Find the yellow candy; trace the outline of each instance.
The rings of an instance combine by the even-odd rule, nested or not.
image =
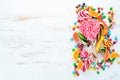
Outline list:
[[[90,67],[89,65],[87,69],[89,70],[92,69],[91,65]]]
[[[75,74],[74,74],[73,73],[74,77],[78,76]]]
[[[78,61],[79,49],[76,49],[73,54],[73,59],[76,61]]]
[[[117,64],[120,64],[120,61],[118,61]]]
[[[108,15],[108,18],[112,17],[110,16],[112,15]]]
[[[116,21],[112,20],[112,24],[113,23]]]
[[[80,9],[81,8],[76,8],[76,11],[79,11]]]
[[[74,25],[73,24],[72,28],[76,28],[78,26]]]
[[[94,8],[92,7],[94,6],[89,6],[90,9]]]
[[[98,53],[98,52],[100,49],[102,43],[104,39],[104,36],[101,36],[101,37],[97,44],[96,49],[95,49],[97,53]]]
[[[93,68],[94,71],[98,69],[94,68]]]

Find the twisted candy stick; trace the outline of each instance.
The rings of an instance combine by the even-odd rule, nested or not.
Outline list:
[[[85,72],[90,65],[91,65],[92,61],[91,59],[87,59],[84,65],[83,65],[81,70],[84,72]]]
[[[104,36],[101,36],[101,37],[97,44],[95,49],[96,51],[97,54],[100,49],[102,43],[104,39]]]
[[[98,51],[99,51],[101,46],[100,46],[102,43],[104,39],[104,37],[108,32],[107,24],[103,21],[99,19],[98,20],[99,22],[103,24],[104,30],[102,31],[102,35],[99,40],[96,46],[96,47],[95,51],[96,49],[96,53],[98,53]]]

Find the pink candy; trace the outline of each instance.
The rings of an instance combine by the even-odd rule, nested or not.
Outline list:
[[[91,59],[87,59],[81,70],[84,72],[87,70],[88,66],[90,66],[92,62],[92,60]]]
[[[90,18],[90,17],[87,11],[83,10],[82,10],[78,12],[78,19],[81,21],[85,20]]]
[[[84,50],[83,49],[80,53],[81,58],[87,58],[88,56],[88,52]]]
[[[91,41],[95,40],[95,37],[96,39],[98,32],[99,34],[100,26],[99,22],[97,22],[97,21],[93,19],[88,19],[90,20],[83,21],[80,25],[79,29],[82,34],[89,40]]]

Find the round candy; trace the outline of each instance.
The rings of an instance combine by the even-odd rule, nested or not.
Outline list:
[[[86,21],[83,21],[80,25],[79,29],[82,34],[89,40],[91,41],[95,40],[95,37],[96,39],[98,32],[99,34],[100,26],[99,22],[97,22],[97,21],[93,19],[90,19]]]
[[[82,10],[78,12],[78,19],[82,21],[90,18],[90,17],[87,11],[86,10]]]
[[[109,48],[113,45],[111,41],[107,40],[108,41],[104,41],[104,46],[107,48]]]
[[[80,53],[80,57],[83,58],[87,58],[88,56],[88,52],[84,50],[83,49]]]

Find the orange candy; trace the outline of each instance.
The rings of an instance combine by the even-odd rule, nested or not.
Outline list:
[[[107,48],[109,48],[113,45],[111,41],[107,40],[105,41],[104,42],[104,46]]]
[[[73,54],[73,57],[74,61],[78,61],[79,51],[80,50],[76,49]]]
[[[104,60],[108,60],[106,59],[110,58],[110,53],[106,48],[106,53],[104,55]]]
[[[96,17],[100,17],[101,14],[96,12],[95,11],[90,9],[89,12],[90,16],[98,18]]]
[[[103,27],[104,25],[104,29],[108,29],[108,28],[107,24],[103,21],[104,20],[98,19],[99,22],[102,23]]]
[[[84,63],[80,60],[78,61],[77,70],[78,70],[82,68],[83,64]]]
[[[79,38],[77,32],[74,32],[73,37],[76,42],[79,42]]]
[[[106,28],[102,31],[102,35],[105,36],[108,34],[108,29]]]
[[[110,56],[110,58],[119,58],[120,56],[120,54],[119,54],[115,52],[113,52]]]

